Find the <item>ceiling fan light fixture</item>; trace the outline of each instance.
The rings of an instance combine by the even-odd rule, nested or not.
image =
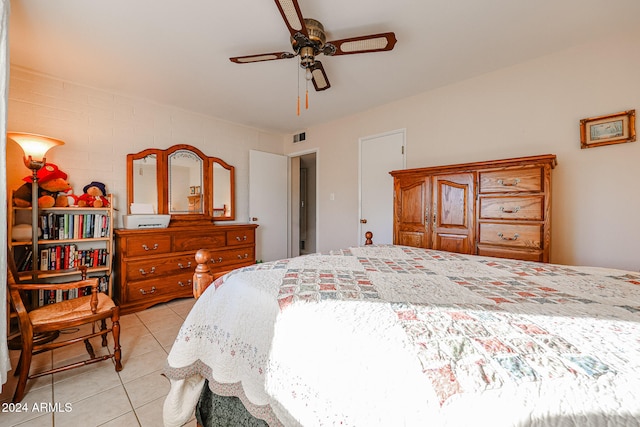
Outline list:
[[[315,54],[313,46],[305,46],[300,49],[300,66],[303,68],[308,68],[313,66],[315,62]]]

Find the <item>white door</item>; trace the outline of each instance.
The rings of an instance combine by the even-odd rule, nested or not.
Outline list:
[[[360,138],[360,217],[359,238],[360,244],[364,244],[365,239],[364,234],[368,231],[373,232],[373,241],[377,244],[393,244],[393,178],[388,172],[405,168],[405,129],[368,137]]]
[[[288,160],[286,156],[258,151],[250,150],[249,197],[249,210],[251,222],[259,224],[256,230],[256,260],[271,261],[287,257],[288,215],[287,196]]]

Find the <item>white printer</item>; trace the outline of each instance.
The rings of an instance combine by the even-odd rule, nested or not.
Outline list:
[[[154,211],[153,206],[148,204],[132,203],[130,209],[131,215],[123,215],[123,224],[125,229],[139,229],[160,228],[164,228],[168,227],[171,215],[161,214],[155,214]]]

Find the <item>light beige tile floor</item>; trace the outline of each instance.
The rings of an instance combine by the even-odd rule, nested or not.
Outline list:
[[[194,303],[195,299],[180,299],[136,313],[121,316],[121,341],[123,370],[116,373],[112,359],[27,381],[27,393],[21,404],[22,412],[5,412],[10,408],[4,404],[0,409],[0,427],[18,426],[23,427],[90,427],[94,426],[115,427],[162,427],[162,406],[169,389],[169,382],[161,373],[167,357],[180,326]],[[81,343],[34,356],[31,369],[32,373],[45,368],[59,366],[86,358],[85,346]],[[16,382],[13,372],[9,372],[8,381],[3,387],[0,396],[0,403],[11,402]],[[91,341],[97,354],[106,351],[100,344],[100,337]],[[16,367],[19,351],[10,351],[12,366]],[[191,427],[196,425],[195,418],[185,425]],[[64,331],[68,337],[77,331]],[[107,349],[113,350],[111,338]]]

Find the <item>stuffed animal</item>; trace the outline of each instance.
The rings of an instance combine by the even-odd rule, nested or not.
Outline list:
[[[45,166],[38,170],[37,174],[38,180],[38,206],[41,208],[49,208],[55,206],[65,206],[62,200],[58,201],[58,193],[68,191],[72,188],[67,181],[67,174],[61,171],[56,164],[48,163]],[[24,178],[25,183],[14,192],[13,199],[14,206],[19,207],[30,207],[32,195],[32,177],[31,175]]]
[[[94,207],[98,208],[103,207],[109,207],[109,200],[104,196],[107,194],[105,184],[98,182],[94,181],[87,185],[83,189],[83,194],[78,197],[78,207]]]
[[[58,207],[77,206],[78,201],[78,197],[70,187],[67,191],[62,192],[58,193],[55,205]]]

